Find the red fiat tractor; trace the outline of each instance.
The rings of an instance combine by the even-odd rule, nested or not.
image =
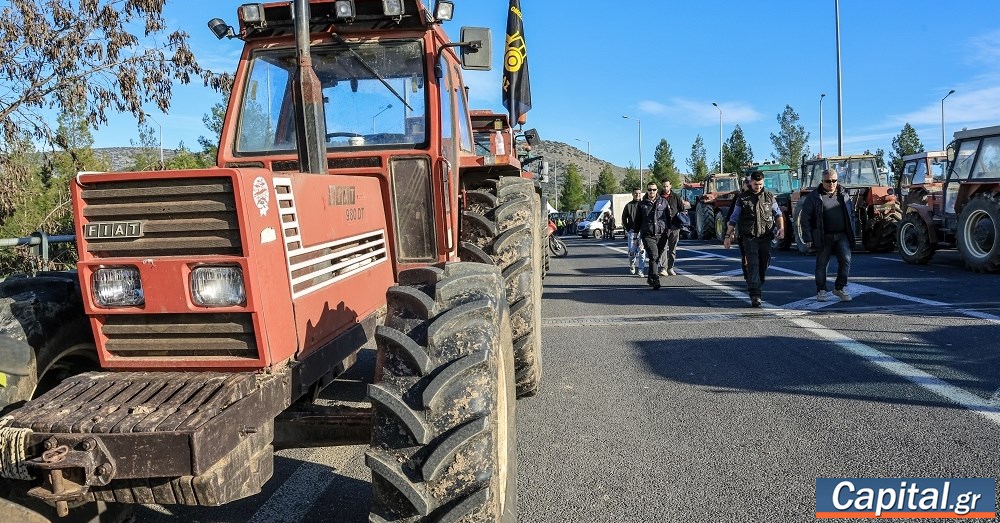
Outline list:
[[[711,174],[704,183],[704,192],[694,200],[693,207],[695,231],[700,239],[722,238],[725,227],[724,221],[728,210],[740,190],[741,179],[739,175],[727,173]]]
[[[274,448],[367,443],[366,461],[373,479],[372,521],[514,521],[516,517],[516,398],[537,392],[541,375],[542,208],[539,188],[514,154],[514,131],[503,121],[488,133],[486,151],[476,151],[462,70],[490,68],[491,38],[488,30],[464,28],[460,42],[450,42],[441,25],[452,17],[453,2],[438,1],[433,12],[418,0],[299,0],[240,6],[238,29],[216,18],[209,25],[218,37],[240,38],[244,45],[223,127],[216,168],[198,170],[80,174],[71,187],[80,263],[51,296],[80,300],[79,317],[54,320],[51,327],[0,342],[6,358],[0,427],[0,488],[9,498],[42,500],[66,515],[70,504],[97,502],[220,505],[257,493],[272,474]],[[324,407],[311,401],[351,366],[368,339],[378,345],[368,407]],[[64,349],[92,363],[93,372],[64,376],[40,396],[37,385],[52,369],[37,366],[50,352]],[[38,312],[46,308],[36,292],[28,305]],[[61,338],[47,336],[70,324],[78,327]],[[25,309],[14,297],[6,312]]]

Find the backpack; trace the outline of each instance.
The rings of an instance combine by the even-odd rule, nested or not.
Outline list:
[[[689,215],[687,211],[684,211],[676,213],[673,219],[674,225],[684,228],[690,227],[691,223]]]

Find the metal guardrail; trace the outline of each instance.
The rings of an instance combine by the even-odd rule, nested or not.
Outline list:
[[[49,245],[59,243],[67,243],[75,241],[75,235],[57,235],[51,236],[43,231],[37,231],[27,237],[17,238],[0,238],[0,247],[30,246],[33,255],[40,257],[45,262],[49,262]]]

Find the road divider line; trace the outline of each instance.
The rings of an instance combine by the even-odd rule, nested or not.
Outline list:
[[[810,319],[799,317],[787,319],[792,323],[834,344],[842,349],[863,359],[868,363],[894,375],[901,377],[930,392],[979,415],[996,425],[1000,425],[1000,408],[991,401],[954,386],[939,378],[862,343]]]

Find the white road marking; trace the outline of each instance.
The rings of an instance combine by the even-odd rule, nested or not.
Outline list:
[[[801,327],[849,352],[862,358],[870,364],[907,380],[934,394],[981,416],[992,423],[1000,425],[1000,410],[992,400],[987,400],[950,384],[939,378],[894,358],[817,322],[804,318],[788,318],[790,322]]]
[[[315,450],[303,458],[304,462],[285,480],[281,486],[256,512],[250,520],[250,523],[264,523],[284,521],[290,522],[303,520],[313,506],[335,477],[335,472],[328,466],[316,463],[322,459]]]
[[[903,260],[899,258],[876,257],[875,257],[874,256],[871,258],[875,259],[887,261],[899,262],[903,262]]]
[[[901,377],[949,401],[975,413],[1000,426],[1000,408],[994,403],[1000,391],[992,399],[988,400],[954,386],[939,378],[901,361],[810,319],[799,317],[788,317],[787,320],[853,354],[859,356],[869,363],[890,373]],[[688,275],[693,279],[722,292],[745,299],[742,294],[721,283],[700,276]]]

